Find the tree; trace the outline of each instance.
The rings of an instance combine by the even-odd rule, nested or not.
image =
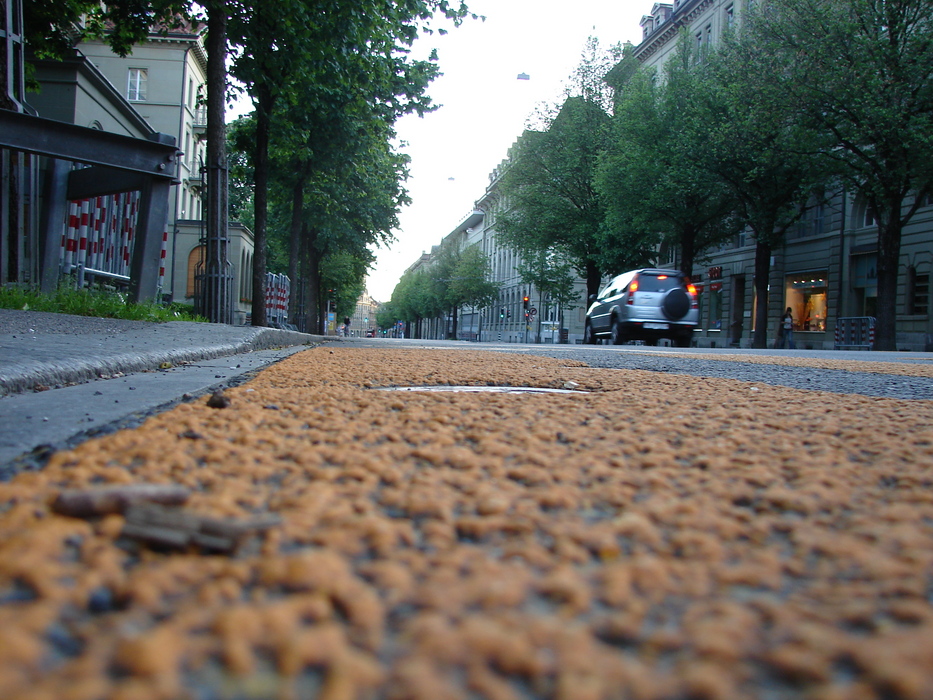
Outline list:
[[[759,51],[755,41],[743,33],[726,37],[718,52],[708,57],[703,90],[697,92],[716,128],[709,135],[711,148],[708,166],[715,177],[724,182],[734,196],[739,220],[752,231],[756,241],[755,268],[756,314],[752,347],[766,348],[768,323],[768,295],[772,252],[784,239],[787,232],[813,206],[823,203],[823,190],[832,175],[816,155],[823,145],[820,135],[796,119],[786,83],[789,77],[774,61],[773,55]]]
[[[553,250],[533,251],[522,259],[517,266],[517,271],[523,283],[533,285],[543,296],[547,296],[552,302],[568,309],[574,308],[574,303],[578,301],[580,295],[575,289],[576,277],[570,264],[564,260]]]
[[[396,286],[387,305],[388,309],[387,314],[391,311],[393,315],[390,325],[394,325],[398,321],[402,321],[409,325],[414,322],[416,326],[414,336],[421,337],[420,327],[422,319],[435,317],[441,313],[444,307],[443,302],[437,295],[433,276],[424,270],[405,272]],[[412,337],[412,333],[408,333],[408,337]],[[386,315],[381,323],[386,321]],[[390,327],[385,324],[384,328]]]
[[[408,0],[402,3],[379,0],[351,3],[336,3],[325,0],[266,0],[252,7],[252,11],[231,17],[231,37],[241,49],[234,60],[232,72],[246,86],[256,106],[256,137],[253,157],[255,185],[255,248],[253,276],[255,290],[261,289],[266,267],[265,257],[269,167],[269,134],[275,105],[282,100],[300,99],[302,89],[315,84],[324,91],[335,90],[340,96],[354,88],[363,90],[366,97],[388,110],[395,104],[386,95],[402,96],[415,103],[438,70],[428,61],[409,61],[408,52],[421,29],[428,29],[435,12],[458,25],[469,12],[463,3],[456,7],[446,0]],[[253,325],[265,325],[263,294],[253,293]]]
[[[446,296],[448,303],[453,307],[453,338],[457,337],[458,310],[465,306],[480,308],[490,305],[497,299],[500,285],[490,280],[491,266],[488,258],[477,245],[472,245],[460,252],[449,283]]]
[[[571,265],[551,249],[541,251],[530,251],[522,257],[517,267],[517,271],[523,283],[532,285],[538,290],[545,305],[553,303],[560,311],[560,326],[563,327],[563,312],[576,308],[580,295],[575,287],[577,278]]]
[[[876,350],[896,350],[896,300],[902,231],[933,186],[933,90],[931,86],[933,59],[933,0],[772,0],[765,11],[749,12],[748,26],[760,52],[767,53],[789,78],[785,84],[799,118],[831,136],[831,145],[821,153],[837,168],[845,183],[871,206],[878,220]]]
[[[526,131],[514,149],[509,166],[501,181],[502,197],[510,202],[510,208],[499,220],[499,231],[504,243],[524,257],[532,258],[542,251],[552,251],[569,262],[586,281],[588,294],[598,290],[603,274],[614,268],[613,256],[601,234],[605,219],[605,202],[593,184],[598,157],[608,144],[608,87],[602,80],[611,63],[618,59],[619,49],[615,47],[604,53],[600,52],[597,39],[590,39],[566,98],[555,115],[543,117],[547,128],[543,131]]]
[[[628,262],[643,264],[650,250],[660,243],[674,246],[679,250],[680,268],[688,277],[692,275],[696,258],[703,250],[735,233],[738,227],[733,216],[736,201],[723,180],[711,176],[709,170],[711,138],[718,127],[697,97],[702,89],[701,68],[684,34],[675,55],[665,65],[664,80],[659,80],[652,71],[636,70],[622,88],[613,120],[612,143],[600,161],[595,185],[607,204],[607,227],[622,234],[632,252]]]
[[[201,292],[202,313],[214,322],[232,322],[232,302],[226,270],[229,214],[228,209],[228,189],[229,175],[226,144],[227,138],[225,117],[227,38],[227,3],[223,0],[205,0],[204,6],[207,12],[207,30],[206,50],[208,55],[206,80],[207,88],[207,147],[206,151],[207,199],[205,248],[205,277]],[[265,277],[257,283],[254,278],[253,296],[264,296]]]
[[[595,293],[608,266],[608,257],[599,237],[605,220],[605,204],[593,185],[597,159],[605,142],[609,116],[595,104],[578,97],[571,97],[566,101],[546,132],[525,132],[515,147],[510,164],[501,182],[502,195],[511,206],[499,219],[499,231],[504,243],[524,257],[533,257],[541,251],[552,250],[568,260],[586,281],[588,293]]]
[[[361,257],[348,252],[339,251],[326,256],[322,278],[322,284],[328,289],[334,289],[335,312],[338,319],[353,315],[357,302],[365,287],[365,280],[366,274],[373,260],[372,254]]]
[[[67,55],[76,44],[85,39],[103,39],[118,56],[131,54],[132,46],[145,40],[155,26],[160,27],[163,33],[186,22],[190,3],[185,0],[117,0],[103,4],[97,0],[31,0],[23,3],[23,20],[26,42],[30,50],[39,58],[60,59]]]

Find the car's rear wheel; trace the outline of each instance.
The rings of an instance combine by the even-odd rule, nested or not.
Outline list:
[[[614,318],[611,327],[611,342],[615,345],[622,345],[625,341],[625,337],[622,325],[618,318]]]
[[[584,344],[597,344],[597,339],[592,329],[591,325],[588,320],[585,325],[583,341]]]

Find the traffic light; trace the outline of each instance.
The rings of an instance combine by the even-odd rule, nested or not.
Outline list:
[[[501,319],[505,318],[505,309],[504,307],[500,307],[500,311],[499,318]]]
[[[530,301],[530,300],[529,296],[524,296],[523,299],[523,306],[526,311],[529,309]]]

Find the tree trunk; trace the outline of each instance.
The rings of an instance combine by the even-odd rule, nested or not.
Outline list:
[[[305,303],[306,323],[307,332],[324,334],[326,330],[326,311],[327,295],[321,293],[320,253],[315,244],[318,236],[318,230],[312,227],[306,227],[303,239],[306,246],[305,263],[303,278],[306,292]]]
[[[207,76],[207,202],[204,265],[201,269],[199,311],[212,322],[232,323],[232,281],[229,277],[227,251],[228,208],[227,204],[228,180],[225,119],[227,24],[227,13],[224,3],[211,2],[207,5],[208,17],[208,30],[206,45],[208,55]]]
[[[768,311],[768,294],[770,270],[770,261],[772,249],[770,244],[763,240],[759,239],[756,245],[755,258],[755,278],[754,282],[757,299],[752,347],[762,349],[767,347]]]
[[[268,160],[268,151],[271,115],[273,100],[270,90],[261,84],[257,89],[258,95],[256,115],[256,140],[254,154],[254,242],[252,319],[252,326],[267,326],[265,300],[265,280],[267,265],[267,240],[268,182],[269,175]]]
[[[329,295],[325,293],[321,286],[319,268],[317,268],[318,274],[312,273],[315,279],[315,284],[312,286],[317,290],[316,323],[321,335],[326,335],[328,329],[327,326],[329,307]]]
[[[456,340],[458,331],[458,323],[459,307],[455,305],[452,310],[452,327],[450,339]]]
[[[878,235],[877,274],[877,305],[874,349],[881,351],[896,351],[896,300],[902,229],[901,210],[902,198],[894,197],[887,205],[888,212],[881,212]]]
[[[288,274],[292,289],[297,290],[298,286],[301,252],[301,237],[303,221],[303,204],[304,180],[300,178],[293,188],[292,197],[292,212],[289,242],[289,255]],[[289,298],[289,322],[297,325],[298,321],[297,317],[298,301],[297,294],[291,294]]]

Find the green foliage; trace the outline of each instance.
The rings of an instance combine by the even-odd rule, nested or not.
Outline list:
[[[246,115],[227,125],[227,159],[229,171],[228,196],[229,216],[231,221],[238,221],[252,230],[254,226],[253,195],[254,179],[250,153],[255,135],[255,115]]]
[[[97,289],[76,289],[63,285],[52,294],[43,294],[34,289],[15,286],[0,287],[0,308],[60,313],[73,315],[160,322],[173,321],[207,321],[193,313],[193,307],[182,305],[162,306],[152,302],[134,304],[126,301],[125,295],[112,291]]]
[[[597,188],[608,203],[607,229],[620,234],[634,253],[627,262],[643,264],[646,253],[658,244],[655,236],[679,249],[682,270],[690,276],[697,253],[735,233],[738,227],[732,216],[735,204],[732,194],[721,179],[710,176],[712,155],[710,147],[712,137],[722,125],[699,98],[704,86],[703,69],[690,50],[686,34],[681,36],[677,55],[665,64],[664,80],[659,80],[653,71],[639,70],[629,79],[618,99],[613,124],[612,146],[602,156],[596,183]]]
[[[396,308],[391,301],[380,305],[376,313],[376,327],[381,330],[387,330],[393,328],[400,319],[399,315]]]
[[[446,241],[436,252],[429,267],[404,274],[393,291],[392,297],[377,317],[381,328],[390,328],[398,321],[415,322],[453,312],[455,333],[457,312],[462,306],[481,307],[491,304],[498,298],[499,286],[489,280],[491,267],[488,259],[478,246],[470,246],[462,250],[453,241]]]
[[[595,278],[594,287],[611,262],[599,238],[605,218],[605,204],[592,183],[599,154],[605,146],[609,116],[597,105],[578,97],[570,97],[545,132],[525,132],[513,152],[512,160],[501,182],[502,195],[510,202],[510,210],[498,218],[498,229],[504,243],[524,257],[531,257],[537,250],[557,250],[589,283]]]
[[[336,317],[352,316],[355,310],[357,301],[365,288],[365,277],[373,258],[371,254],[365,257],[360,257],[348,252],[339,251],[329,255],[324,259],[322,281],[324,288],[334,290],[333,297],[336,303]]]
[[[439,298],[435,284],[435,279],[426,270],[420,270],[413,272],[406,272],[397,284],[387,305],[386,314],[393,314],[391,321],[415,322],[424,318],[431,318],[441,313],[445,307],[443,299]],[[384,328],[391,326],[391,322],[384,326],[380,326]]]
[[[753,36],[741,32],[726,37],[716,54],[711,54],[700,77],[704,86],[699,98],[716,129],[709,134],[711,174],[724,182],[735,198],[736,213],[741,223],[750,229],[756,239],[755,282],[757,303],[753,347],[766,348],[768,326],[770,263],[773,248],[780,245],[789,229],[813,207],[823,203],[823,193],[834,177],[825,160],[814,155],[831,145],[821,133],[796,117],[796,105],[788,98],[792,92],[786,84],[792,77],[775,54],[761,51]]]
[[[498,298],[499,284],[490,281],[491,271],[490,262],[479,247],[474,245],[468,247],[460,253],[452,272],[445,295],[449,305],[456,308],[461,306],[482,307],[492,304]]]
[[[593,184],[599,156],[608,146],[611,94],[603,78],[621,53],[617,46],[602,52],[596,39],[591,38],[586,45],[581,61],[574,73],[567,97],[554,114],[544,118],[545,131],[526,131],[511,154],[511,162],[500,183],[504,199],[510,203],[510,209],[498,218],[497,227],[504,243],[525,259],[532,259],[540,252],[547,251],[570,264],[586,280],[588,289],[595,293],[603,273],[613,271],[619,257],[627,256],[625,241],[605,236],[606,202]]]
[[[425,88],[439,73],[433,61],[412,61],[408,52],[415,39],[439,17],[457,25],[469,14],[465,5],[438,0],[366,1],[354,3],[336,3],[323,0],[277,0],[244,6],[229,14],[228,31],[232,43],[238,48],[231,73],[245,85],[257,108],[252,138],[237,141],[241,149],[247,145],[254,189],[254,231],[257,248],[265,248],[267,239],[287,242],[289,270],[308,269],[312,287],[318,287],[323,258],[341,251],[369,261],[369,248],[391,242],[399,208],[409,200],[401,184],[407,176],[407,157],[394,152],[392,124],[399,115],[413,111],[420,114],[433,109]],[[274,244],[270,244],[270,266],[276,263]],[[253,259],[257,270],[265,261],[259,254]],[[303,248],[304,265],[297,264]],[[313,290],[309,306],[316,307]]]
[[[550,302],[561,306],[565,311],[574,309],[581,295],[575,289],[576,276],[571,265],[551,250],[542,251],[527,251],[519,262],[517,269],[521,279],[524,283],[533,285],[544,297],[548,298]]]
[[[146,39],[153,26],[160,26],[163,32],[182,25],[185,21],[190,3],[183,0],[116,0],[104,3],[94,0],[27,0],[23,5],[24,30],[28,47],[37,57],[57,59],[66,56],[73,46],[83,39],[97,38],[105,40],[117,55],[124,56],[130,54],[133,45]]]

